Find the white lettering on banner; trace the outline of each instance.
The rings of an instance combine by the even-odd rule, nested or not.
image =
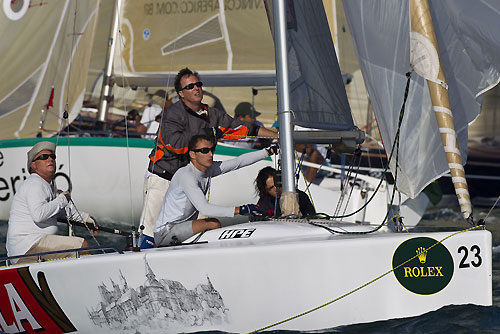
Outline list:
[[[19,330],[14,322],[10,325],[7,324],[1,312],[0,313],[0,328],[3,332],[8,333],[18,333],[19,331]]]
[[[31,327],[35,331],[42,328],[33,316],[19,295],[12,283],[9,283],[4,285],[8,295],[12,310],[18,327],[18,331],[25,331],[24,326],[23,328],[22,321],[24,320],[28,321]]]

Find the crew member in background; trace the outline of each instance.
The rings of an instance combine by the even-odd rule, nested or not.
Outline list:
[[[255,183],[256,191],[259,197],[259,200],[257,204],[261,212],[265,216],[281,216],[280,204],[279,200],[281,196],[282,189],[279,183],[276,187],[275,181],[277,174],[276,170],[271,167],[265,167],[259,171]],[[306,193],[297,189],[299,201],[299,209],[302,216],[312,216],[316,214],[315,209]]]
[[[200,232],[222,227],[219,220],[214,218],[197,219],[199,213],[207,216],[218,217],[232,217],[237,214],[246,215],[260,215],[258,208],[255,204],[250,204],[234,207],[219,206],[208,203],[206,197],[211,178],[247,166],[264,159],[273,154],[277,153],[277,145],[264,150],[247,153],[233,159],[222,161],[213,161],[215,146],[211,136],[203,135],[195,135],[188,143],[188,154],[191,162],[176,172],[166,193],[160,213],[156,221],[154,233],[154,238],[156,246],[162,246],[179,243]]]
[[[264,125],[256,119],[261,113],[255,110],[254,106],[248,102],[240,102],[236,107],[234,111],[235,118],[237,118],[242,121],[252,124],[255,124],[261,127]],[[229,144],[239,147],[254,149],[261,149],[270,145],[271,145],[272,141],[271,139],[263,138],[249,138],[247,137],[231,143]]]
[[[141,118],[140,123],[137,127],[137,132],[146,133],[143,138],[150,139],[155,139],[160,123],[162,111],[167,109],[168,107],[172,105],[171,101],[168,99],[168,95],[165,90],[159,89],[152,95],[150,103],[144,110]]]
[[[58,191],[54,182],[54,178],[56,171],[56,145],[51,142],[43,141],[34,145],[28,153],[27,166],[30,176],[23,182],[13,198],[9,219],[6,245],[8,256],[12,256],[62,250],[89,247],[87,241],[80,237],[56,235],[57,231],[57,218],[70,219],[95,224],[93,219],[89,214],[73,209],[70,204],[71,198],[69,193]],[[60,253],[41,256],[44,259],[67,257],[73,256],[75,253]],[[19,262],[26,262],[28,258],[24,258]]]
[[[150,160],[144,186],[144,203],[141,218],[141,226],[144,226],[141,248],[153,247],[153,229],[171,179],[174,174],[178,169],[187,165],[189,160],[187,143],[196,134],[207,134],[212,137],[214,142],[221,138],[238,140],[248,135],[254,136],[258,135],[277,138],[277,133],[269,129],[235,119],[218,109],[209,107],[202,103],[203,95],[202,83],[197,72],[185,68],[180,70],[175,79],[174,85],[180,100],[172,105],[163,115],[156,141],[156,146],[149,155]],[[240,135],[240,137],[230,136],[232,134]]]

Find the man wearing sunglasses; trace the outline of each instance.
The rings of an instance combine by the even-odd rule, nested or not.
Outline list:
[[[190,159],[190,163],[176,172],[167,191],[158,217],[155,224],[154,237],[156,246],[164,246],[179,243],[200,232],[221,227],[219,220],[214,218],[197,219],[199,213],[209,217],[232,217],[237,214],[252,216],[260,215],[259,208],[253,204],[249,204],[236,207],[228,207],[210,204],[206,198],[211,178],[247,166],[264,159],[273,154],[277,153],[277,145],[269,148],[244,154],[236,158],[223,161],[213,161],[215,146],[211,136],[203,135],[194,135],[188,144],[188,152]]]
[[[144,186],[144,204],[141,216],[141,226],[144,226],[141,248],[150,248],[153,244],[153,231],[156,219],[162,206],[162,202],[172,177],[177,170],[189,163],[188,148],[188,142],[194,135],[205,134],[210,135],[214,143],[220,138],[236,140],[251,136],[263,136],[277,138],[277,133],[268,129],[236,119],[228,115],[225,111],[210,107],[202,102],[203,98],[203,84],[197,72],[184,68],[177,74],[174,84],[176,91],[180,99],[164,112],[159,131],[155,142],[156,146],[149,156],[150,160]]]
[[[89,223],[95,223],[89,214],[75,210],[70,204],[71,198],[68,192],[59,192],[54,182],[56,170],[56,157],[55,153],[56,145],[50,142],[44,141],[34,145],[27,154],[27,168],[30,175],[21,185],[14,197],[10,211],[8,226],[6,247],[9,256],[29,254],[68,249],[85,248],[90,245],[82,238],[77,237],[56,235],[57,229],[57,218],[66,218]],[[75,253],[60,253],[42,256],[43,259],[57,258],[73,256]],[[28,258],[23,258],[19,262],[27,262]]]

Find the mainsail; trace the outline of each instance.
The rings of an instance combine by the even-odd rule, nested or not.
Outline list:
[[[173,86],[173,78],[178,70],[186,66],[198,71],[202,76],[205,85],[214,86],[226,86],[275,85],[274,49],[269,27],[261,22],[266,22],[266,13],[263,1],[245,1],[231,2],[218,0],[203,2],[178,0],[166,2],[136,1],[124,1],[120,15],[120,27],[121,35],[116,44],[116,56],[114,62],[114,72],[117,84],[127,86],[157,86],[162,87]]]
[[[500,38],[497,33],[500,29],[500,3],[492,0],[470,1],[459,0],[449,1],[428,1],[439,48],[439,54],[446,78],[458,145],[465,162],[467,151],[467,127],[479,115],[482,99],[480,95],[497,84],[500,78]],[[372,1],[350,0],[343,3],[354,40],[365,83],[372,103],[386,149],[390,152],[396,134],[399,114],[403,100],[406,81],[405,74],[411,70],[410,61],[410,18],[408,1]],[[399,153],[398,188],[409,196],[414,197],[428,184],[440,176],[448,172],[448,166],[439,131],[432,109],[431,100],[425,79],[413,73],[401,133]],[[394,161],[390,168],[395,171]]]
[[[0,88],[0,139],[20,137],[34,137],[42,126],[47,129],[56,131],[60,129],[61,119],[65,109],[69,114],[69,122],[79,113],[84,97],[87,71],[94,34],[99,0],[79,1],[70,0],[62,1],[42,1],[35,3],[24,1],[5,1],[0,12],[0,29],[3,33],[0,48],[0,67],[2,75],[2,84]],[[41,126],[41,110],[45,110],[44,122]]]

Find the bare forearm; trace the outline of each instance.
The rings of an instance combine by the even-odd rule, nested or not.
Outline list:
[[[278,133],[272,130],[262,127],[260,127],[258,132],[258,136],[261,137],[267,137],[274,138],[278,138]]]

